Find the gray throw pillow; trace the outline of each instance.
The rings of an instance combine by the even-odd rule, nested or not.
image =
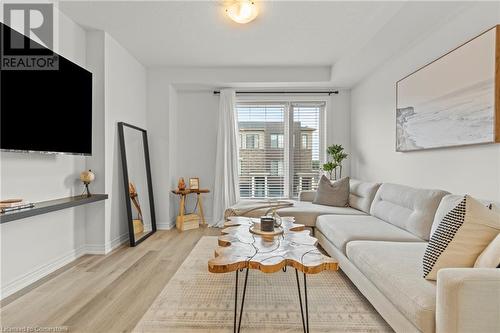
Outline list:
[[[343,178],[332,183],[324,174],[319,181],[318,186],[313,203],[317,204],[340,207],[344,207],[348,205],[348,201],[350,192],[350,186],[349,177]]]

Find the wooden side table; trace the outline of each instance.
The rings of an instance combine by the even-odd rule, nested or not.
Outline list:
[[[182,190],[176,189],[171,191],[172,193],[180,196],[180,201],[179,212],[176,225],[180,231],[188,230],[184,228],[184,223],[190,220],[197,219],[198,215],[194,214],[198,208],[199,214],[199,218],[201,219],[202,225],[206,225],[203,209],[202,198],[201,194],[211,192],[207,189],[188,189]],[[197,203],[194,212],[191,214],[185,214],[185,207],[186,203],[185,203],[187,195],[191,194],[192,193],[197,194]]]

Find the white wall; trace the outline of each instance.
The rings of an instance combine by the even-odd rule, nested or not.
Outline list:
[[[342,169],[342,177],[349,176],[350,174],[350,164],[352,152],[350,141],[350,90],[343,89],[336,95],[331,95],[330,99],[329,108],[327,112],[327,135],[326,139],[327,146],[334,144],[339,144],[343,145],[345,152],[348,153],[348,158],[343,162]]]
[[[87,38],[87,46],[88,66],[93,71],[95,88],[93,106],[94,112],[93,127],[94,131],[93,156],[87,159],[87,167],[96,171],[96,180],[92,187],[109,195],[109,199],[105,202],[104,209],[100,207],[89,207],[87,211],[89,227],[87,231],[88,253],[107,253],[120,244],[128,240],[128,225],[125,206],[123,178],[117,124],[122,121],[143,128],[147,129],[146,112],[147,105],[146,98],[146,68],[140,63],[108,34],[102,31],[88,31]]]
[[[109,35],[105,33],[105,89],[106,93],[105,110],[105,159],[106,179],[105,191],[111,196],[106,205],[106,253],[122,241],[127,240],[128,230],[128,224],[126,214],[122,168],[117,126],[117,122],[125,122],[146,129],[146,110],[147,106],[146,97],[146,68]],[[157,167],[152,164],[152,168]]]
[[[92,170],[96,176],[94,181],[91,185],[91,192],[96,193],[106,193],[105,182],[105,107],[105,79],[104,75],[105,69],[105,36],[103,32],[99,31],[87,31],[87,43],[86,47],[87,67],[93,74],[93,101],[92,106],[93,110],[92,125],[92,156],[86,159],[86,168]],[[105,240],[104,225],[106,209],[108,202],[98,205],[91,205],[86,208],[86,247],[88,253],[103,253],[105,249]]]
[[[219,99],[218,95],[214,95],[212,91],[202,91],[198,92],[179,92],[177,106],[177,139],[178,149],[177,156],[173,156],[176,171],[175,178],[184,177],[187,185],[189,177],[200,177],[200,188],[208,188],[211,192],[203,195],[203,205],[205,216],[207,222],[212,219],[213,201],[213,194],[215,183],[215,165],[216,147],[218,123],[218,109]],[[192,195],[187,202],[187,210],[191,211],[196,203],[196,196]],[[175,214],[178,212],[178,200],[176,200]]]
[[[395,152],[395,82],[417,69],[500,22],[500,3],[479,3],[448,22],[441,28],[392,59],[353,89],[351,95],[351,149],[353,153],[351,161],[351,174],[355,177],[371,181],[395,182],[419,187],[440,188],[455,193],[467,193],[482,198],[500,201],[500,144],[494,144],[403,153]]]
[[[176,150],[177,139],[176,132],[176,121],[171,119],[176,109],[176,91],[170,84],[169,77],[158,71],[153,71],[149,70],[147,77],[147,116],[150,157],[152,168],[152,178],[155,206],[156,219],[158,229],[167,229],[171,227],[171,221],[174,216],[170,208],[175,203],[174,198],[170,194],[170,189],[175,187],[175,160],[176,154],[171,152]]]
[[[1,292],[3,297],[34,281],[48,272],[58,268],[82,254],[85,243],[85,207],[78,207],[7,223],[0,225],[1,241]],[[0,156],[1,175],[0,198],[23,198],[29,201],[41,201],[81,194],[83,189],[79,180],[79,173],[85,169],[85,158],[80,156],[14,153],[2,152]],[[86,35],[84,30],[60,13],[59,20],[59,40],[55,51],[74,62],[85,67],[86,59]]]

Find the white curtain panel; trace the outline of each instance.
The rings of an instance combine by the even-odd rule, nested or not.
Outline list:
[[[235,204],[239,199],[239,187],[238,164],[239,155],[238,144],[238,136],[239,134],[236,113],[236,104],[235,91],[232,89],[224,89],[220,91],[220,96],[218,120],[217,149],[216,158],[216,169],[214,190],[213,211],[213,219],[210,224],[212,226],[222,226],[224,213],[225,209]]]

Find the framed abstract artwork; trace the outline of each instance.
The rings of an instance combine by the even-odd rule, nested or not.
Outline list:
[[[405,77],[396,83],[396,151],[401,152],[448,147],[500,142],[500,25],[485,32]]]

